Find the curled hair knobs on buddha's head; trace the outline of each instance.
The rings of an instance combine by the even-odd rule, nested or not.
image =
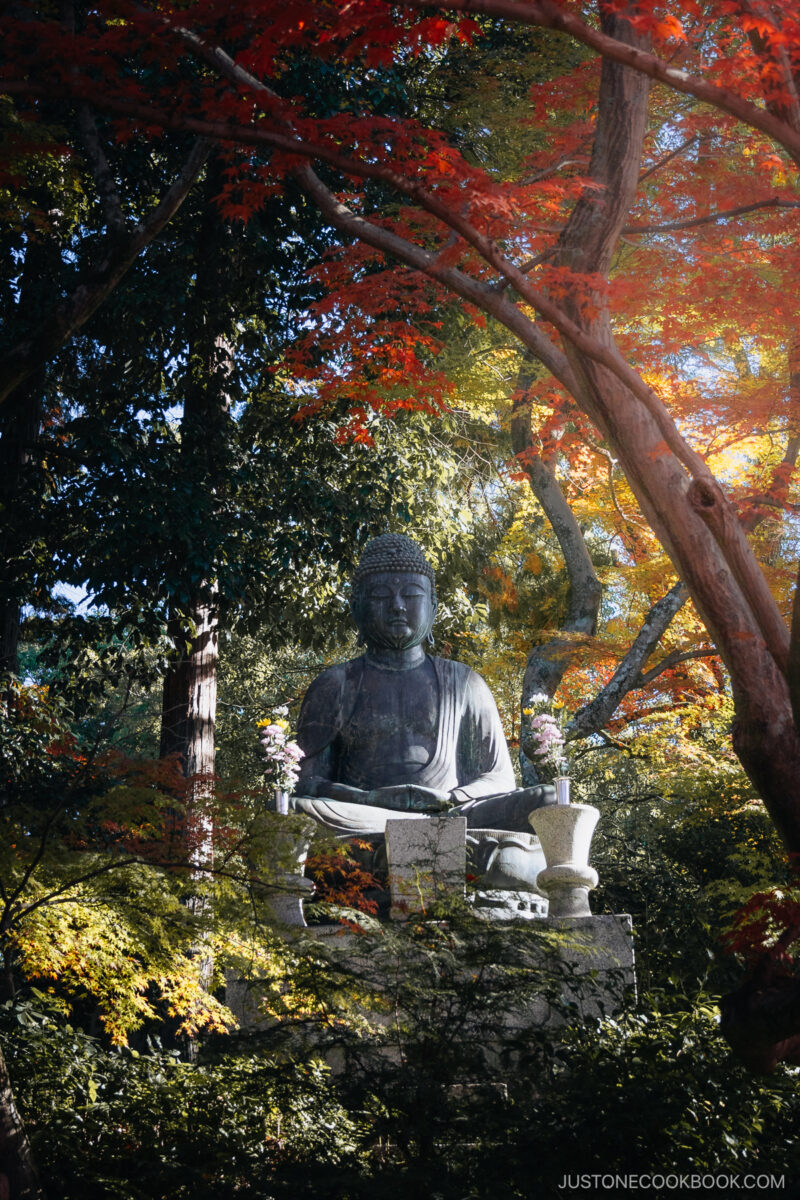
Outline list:
[[[435,578],[433,570],[419,545],[407,536],[399,534],[387,534],[376,537],[367,543],[352,578],[354,594],[362,581],[370,575],[379,572],[396,572],[403,571],[421,574],[428,578],[431,588],[431,595],[435,600]]]

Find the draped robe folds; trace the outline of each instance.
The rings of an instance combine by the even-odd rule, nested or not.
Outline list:
[[[510,828],[501,818],[517,785],[494,698],[482,678],[462,663],[431,656],[426,661],[432,665],[439,694],[435,744],[427,762],[409,765],[392,784],[412,784],[448,793],[454,804],[451,813],[465,815],[472,826],[489,825]],[[311,684],[301,710],[297,739],[305,754],[293,806],[337,833],[370,835],[384,832],[387,819],[394,817],[425,819],[429,814],[391,810],[384,807],[302,795],[304,780],[328,780],[368,790],[386,783],[380,776],[380,745],[376,746],[376,778],[347,778],[348,742],[366,671],[372,669],[364,656],[327,669]],[[386,687],[402,687],[404,672],[387,672]],[[513,822],[513,827],[527,829],[529,803]]]

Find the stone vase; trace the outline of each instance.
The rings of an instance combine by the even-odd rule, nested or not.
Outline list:
[[[283,926],[307,927],[303,910],[303,900],[312,898],[315,888],[314,882],[304,877],[303,872],[314,828],[312,822],[299,822],[294,817],[285,827],[274,830],[276,856],[278,865],[273,877],[274,890],[268,898],[267,902],[274,918]]]
[[[588,898],[589,891],[597,886],[598,874],[589,864],[589,855],[593,833],[599,818],[599,811],[592,806],[583,804],[546,805],[533,812],[529,820],[542,845],[547,866],[537,877],[537,886],[549,896],[549,917],[583,917],[591,915]]]

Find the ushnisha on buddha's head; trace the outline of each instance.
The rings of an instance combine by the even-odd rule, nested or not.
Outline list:
[[[351,611],[361,639],[369,651],[392,650],[407,650],[420,645],[429,638],[436,611],[436,596],[434,572],[417,544],[405,535],[387,534],[373,539],[367,544],[352,579]]]

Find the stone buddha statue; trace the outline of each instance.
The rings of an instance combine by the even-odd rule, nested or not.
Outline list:
[[[368,542],[352,581],[351,611],[366,651],[359,657],[327,669],[311,683],[300,713],[297,740],[305,754],[292,806],[339,835],[374,837],[385,832],[386,821],[394,815],[423,819],[444,812],[466,816],[468,827],[530,832],[529,813],[555,799],[551,786],[518,789],[495,702],[484,680],[465,664],[429,655],[424,648],[429,642],[436,609],[435,575],[419,546],[406,536],[387,534]]]

